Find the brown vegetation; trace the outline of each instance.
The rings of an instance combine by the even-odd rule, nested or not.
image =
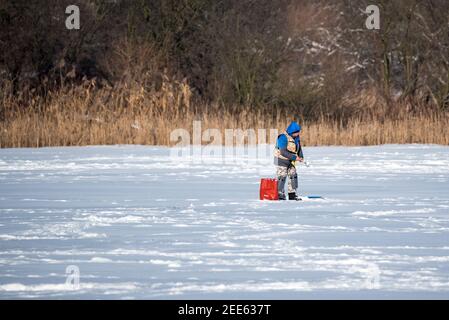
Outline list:
[[[276,128],[281,131],[288,125],[288,121],[297,120],[301,122],[304,128],[302,137],[304,145],[366,145],[396,143],[431,143],[449,145],[449,116],[445,113],[431,112],[425,113],[409,112],[397,112],[394,117],[384,115],[388,111],[379,98],[373,97],[373,93],[363,92],[358,102],[363,113],[354,110],[354,116],[340,121],[324,116],[312,121],[301,118],[301,114],[280,109],[237,107],[224,109],[218,105],[198,105],[190,103],[191,93],[185,83],[178,82],[167,84],[163,82],[161,91],[156,94],[147,93],[144,88],[125,89],[121,92],[117,90],[107,89],[97,90],[91,81],[84,85],[52,93],[45,99],[32,99],[32,106],[26,108],[14,107],[14,98],[4,98],[5,111],[0,134],[0,147],[27,147],[126,144],[170,145],[170,131],[181,127],[192,132],[192,123],[196,120],[202,120],[202,129],[217,128],[223,132],[227,128],[244,129],[267,129]],[[407,110],[408,106],[401,106],[399,101],[397,110]]]

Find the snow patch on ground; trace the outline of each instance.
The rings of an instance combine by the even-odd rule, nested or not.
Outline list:
[[[170,156],[169,148],[134,146],[19,149],[0,149],[0,298],[284,298],[448,298],[449,291],[449,148],[435,145],[389,145],[369,147],[333,147],[303,148],[311,167],[299,167],[300,191],[302,195],[322,195],[325,199],[305,199],[300,202],[270,202],[257,200],[260,177],[273,177],[274,171],[271,156],[251,162],[244,154],[223,163],[220,157],[211,155],[204,158],[206,164]],[[76,290],[66,284],[68,266],[76,266],[80,272],[80,286]]]

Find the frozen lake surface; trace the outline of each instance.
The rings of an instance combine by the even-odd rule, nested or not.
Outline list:
[[[190,157],[179,158],[171,156],[168,147],[113,146],[0,150],[0,299],[25,298],[192,299],[233,299],[396,298],[449,298],[449,147],[430,145],[389,145],[370,147],[306,147],[304,151],[312,166],[299,168],[301,194],[322,195],[326,199],[297,202],[263,202],[258,200],[260,177],[273,177],[274,169],[270,155],[260,162],[241,157],[235,163],[212,157],[199,164]],[[79,287],[74,280],[74,271],[79,270]]]

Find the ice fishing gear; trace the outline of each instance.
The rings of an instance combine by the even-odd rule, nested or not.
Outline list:
[[[304,161],[299,162],[298,160],[298,162],[303,164],[304,166],[309,167],[310,165],[310,163],[309,162],[304,160]]]
[[[296,167],[298,167],[301,163],[305,165],[307,167],[311,166],[310,165],[310,163],[306,161],[293,161],[292,164]]]
[[[317,195],[309,195],[311,196],[307,196],[306,198],[311,199],[325,199],[321,196]]]
[[[278,187],[278,183],[277,179],[275,179],[263,178],[262,180],[261,178],[260,189],[260,200],[279,200]],[[285,195],[284,197],[283,201],[284,199],[285,201]]]

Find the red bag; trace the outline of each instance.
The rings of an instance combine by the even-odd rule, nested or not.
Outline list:
[[[263,178],[262,180],[261,178],[260,191],[260,200],[279,200],[278,195],[278,184],[277,179],[267,179]]]

